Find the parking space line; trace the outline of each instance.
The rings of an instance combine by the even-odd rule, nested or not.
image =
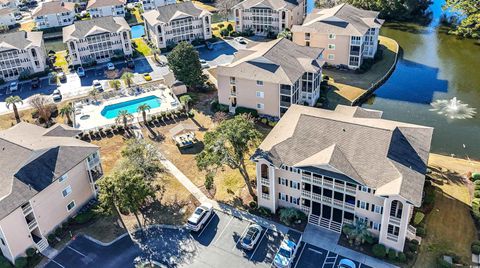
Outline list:
[[[213,219],[215,215],[216,214],[212,214],[210,217],[210,218],[205,226],[203,226],[203,227],[200,233],[199,232],[198,238],[200,238],[200,237],[205,230],[209,224]]]
[[[223,229],[218,237],[213,243],[213,244],[217,244],[215,243],[218,242],[221,237],[231,222],[233,220],[234,216],[231,216],[231,218],[227,224]]]
[[[86,255],[77,250],[70,246],[67,246],[67,247],[80,255],[84,257],[86,257]]]
[[[306,243],[304,243],[304,244],[301,251],[299,256],[298,257],[297,261],[294,266],[294,268],[296,268],[297,265],[299,261],[300,260],[304,250],[306,246]]]
[[[266,233],[271,229],[267,228],[262,236],[260,240],[257,244],[254,251],[253,252],[249,259],[250,262],[254,256],[256,252],[259,247],[259,246],[263,240],[266,234]]]
[[[232,251],[236,248],[241,239],[244,235],[248,229],[248,228],[250,225],[250,223],[249,223],[244,230],[241,235],[238,239],[234,246],[233,245]]]
[[[65,268],[65,267],[53,259],[50,260],[59,266],[63,268]]]

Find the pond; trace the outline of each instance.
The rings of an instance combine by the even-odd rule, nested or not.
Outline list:
[[[449,155],[453,154],[458,157],[480,159],[480,73],[478,69],[480,61],[480,43],[474,40],[462,39],[446,34],[446,30],[439,26],[439,18],[442,13],[443,0],[435,0],[431,7],[433,14],[433,20],[428,26],[422,26],[411,23],[387,23],[382,27],[381,34],[393,38],[400,44],[402,54],[395,70],[386,83],[376,90],[374,96],[362,106],[367,108],[382,110],[385,118],[435,127],[431,148],[431,152]],[[475,109],[477,113],[473,118],[461,119],[452,119],[433,110],[431,103],[455,98]],[[310,0],[309,11],[314,6]]]
[[[145,33],[144,25],[143,24],[139,24],[131,27],[131,38],[141,38]]]

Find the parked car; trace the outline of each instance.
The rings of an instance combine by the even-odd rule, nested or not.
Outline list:
[[[209,65],[205,60],[201,59],[200,58],[201,68],[204,69],[211,67]]]
[[[192,231],[197,232],[203,228],[210,217],[212,216],[213,212],[213,207],[212,205],[208,203],[204,203],[195,209],[194,213],[190,216],[187,222],[186,228]]]
[[[115,67],[113,63],[112,62],[108,62],[107,65],[107,69],[110,70],[115,70]]]
[[[29,11],[29,7],[25,5],[19,5],[18,8],[20,11],[25,11],[23,12]]]
[[[85,72],[84,68],[80,66],[80,67],[77,68],[77,73],[79,77],[83,77],[85,76]]]
[[[143,76],[146,81],[151,81],[152,79],[151,75],[148,73],[144,73]]]
[[[243,45],[247,44],[247,41],[242,37],[236,37],[234,40],[240,44],[245,44]]]
[[[94,80],[93,83],[93,88],[100,92],[104,91],[103,90],[103,87],[99,80]]]
[[[127,61],[126,59],[126,64],[127,68],[134,69],[135,67],[134,61],[132,59],[128,59]]]
[[[15,81],[10,83],[9,88],[10,92],[13,92],[18,90],[18,82]]]
[[[62,96],[59,90],[57,89],[58,90],[54,90],[52,96],[53,100],[56,101],[60,101],[62,98]]]
[[[60,81],[61,82],[65,82],[66,80],[66,76],[64,72],[60,72],[56,74],[58,75],[57,76]]]
[[[37,76],[36,78],[33,78],[31,82],[31,85],[32,89],[35,89],[39,87],[40,85],[40,80]]]
[[[355,263],[351,260],[349,259],[342,259],[339,263],[338,268],[356,268],[356,267]]]
[[[263,230],[262,227],[256,224],[253,224],[248,227],[247,231],[243,237],[241,239],[241,243],[240,243],[242,247],[243,248],[247,250],[251,250],[253,249],[260,238]]]
[[[19,21],[20,20],[23,18],[23,15],[19,13],[16,13],[15,16],[15,20]]]
[[[279,249],[275,255],[274,257],[274,261],[273,262],[275,267],[282,268],[290,268],[294,260],[297,249],[298,248],[296,243],[290,240],[286,237],[282,241]]]

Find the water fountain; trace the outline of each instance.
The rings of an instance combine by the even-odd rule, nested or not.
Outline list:
[[[469,105],[463,103],[455,97],[449,100],[443,99],[445,100],[437,100],[431,103],[432,109],[429,111],[434,111],[441,115],[443,115],[451,119],[464,119],[473,118],[476,113],[476,109],[469,107]]]

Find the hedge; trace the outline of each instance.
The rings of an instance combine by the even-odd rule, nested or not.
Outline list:
[[[423,238],[424,237],[426,236],[426,230],[425,228],[420,226],[421,227],[417,227],[416,232],[417,235]]]
[[[477,190],[475,191],[480,190],[480,184],[474,184],[474,190]],[[480,180],[477,181],[480,182]]]
[[[384,245],[380,244],[377,244],[372,247],[372,252],[374,255],[375,256],[380,258],[384,258],[386,254],[386,249]]]
[[[472,253],[475,254],[480,254],[480,241],[477,240],[477,241],[472,242],[471,249]]]
[[[480,173],[473,173],[472,175],[472,179],[473,181],[477,181],[480,180]]]
[[[242,114],[246,114],[250,113],[253,117],[258,117],[258,111],[254,109],[243,107],[237,107],[235,111],[236,111],[236,115]]]
[[[476,198],[480,198],[480,190],[475,190],[474,193],[474,197]]]
[[[0,268],[8,268],[12,267],[12,266],[8,260],[0,254]]]
[[[22,268],[27,267],[28,263],[28,261],[26,257],[18,257],[15,261],[15,267],[18,268]]]
[[[477,180],[475,181],[474,182],[475,185],[480,185],[480,180]]]
[[[397,257],[397,261],[401,263],[405,263],[407,262],[407,258],[405,254],[406,253],[400,252],[399,252]]]
[[[295,224],[295,222],[299,220],[301,221],[305,221],[307,217],[303,212],[299,210],[292,207],[288,208],[281,208],[279,211],[280,217],[280,221],[287,225],[291,225]]]
[[[82,224],[86,223],[90,221],[94,218],[95,215],[93,211],[91,210],[85,212],[77,214],[74,218],[75,222],[78,224]]]
[[[396,255],[396,251],[392,249],[389,249],[388,254],[388,259],[391,261],[395,261],[397,257]]]

